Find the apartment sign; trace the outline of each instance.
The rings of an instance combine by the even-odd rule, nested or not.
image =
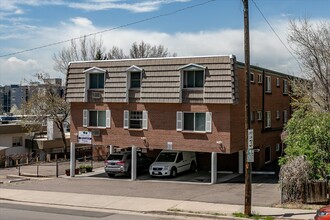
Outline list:
[[[92,140],[92,132],[88,131],[79,131],[78,136],[78,143],[85,144],[91,144]]]

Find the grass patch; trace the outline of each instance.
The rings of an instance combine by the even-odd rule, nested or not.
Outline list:
[[[243,214],[245,213],[235,212],[237,213],[233,213],[233,215],[234,217],[245,218],[259,220],[274,220],[274,217],[270,216],[262,216],[258,214],[253,214],[250,216]]]

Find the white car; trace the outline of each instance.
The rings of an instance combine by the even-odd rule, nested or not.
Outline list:
[[[149,168],[149,174],[152,176],[170,176],[175,177],[179,173],[189,170],[195,171],[197,167],[196,152],[176,151],[168,150],[164,150],[160,152],[160,153],[157,157],[154,163],[151,164]]]

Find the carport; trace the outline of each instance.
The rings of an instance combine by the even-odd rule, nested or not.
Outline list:
[[[199,152],[201,156],[200,161],[203,161],[204,166],[209,162],[209,167],[206,165],[206,169],[211,171],[208,174],[204,172],[202,176],[198,177],[194,176],[197,181],[195,182],[203,182],[207,183],[214,184],[218,183],[220,177],[221,181],[219,182],[223,182],[227,181],[227,178],[233,178],[236,176],[230,174],[237,173],[232,171],[225,170],[219,171],[219,163],[221,166],[221,158],[229,156],[227,155],[222,155],[216,152],[207,153]],[[131,146],[131,174],[130,181],[140,180],[140,178],[137,178],[137,151],[139,148],[135,146]],[[75,164],[75,143],[71,142],[70,157],[70,167],[72,171],[70,174],[71,178],[75,176],[74,172]],[[243,155],[245,154],[241,151],[231,157],[236,158],[237,162],[238,174],[243,174]],[[109,152],[111,155],[114,151],[114,146],[109,145]],[[142,178],[143,181],[148,178]],[[159,178],[160,180],[165,178]],[[220,157],[220,162],[219,160]]]

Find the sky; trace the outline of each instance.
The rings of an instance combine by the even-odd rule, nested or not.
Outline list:
[[[79,0],[0,0],[0,85],[19,84],[32,80],[36,80],[35,73],[46,73],[53,77],[65,78],[65,74],[55,71],[53,56],[59,53],[62,49],[70,47],[70,39],[100,32],[100,34],[92,35],[91,38],[101,39],[106,51],[116,46],[122,49],[127,55],[132,43],[142,41],[154,45],[163,45],[172,53],[176,52],[178,56],[235,55],[238,61],[244,62],[243,31],[243,5],[242,0]],[[330,0],[249,0],[251,64],[300,77],[301,73],[297,61],[289,51],[293,47],[287,43],[289,23],[290,19],[308,18],[314,24],[330,19]],[[266,19],[282,41],[281,43],[266,21]]]

